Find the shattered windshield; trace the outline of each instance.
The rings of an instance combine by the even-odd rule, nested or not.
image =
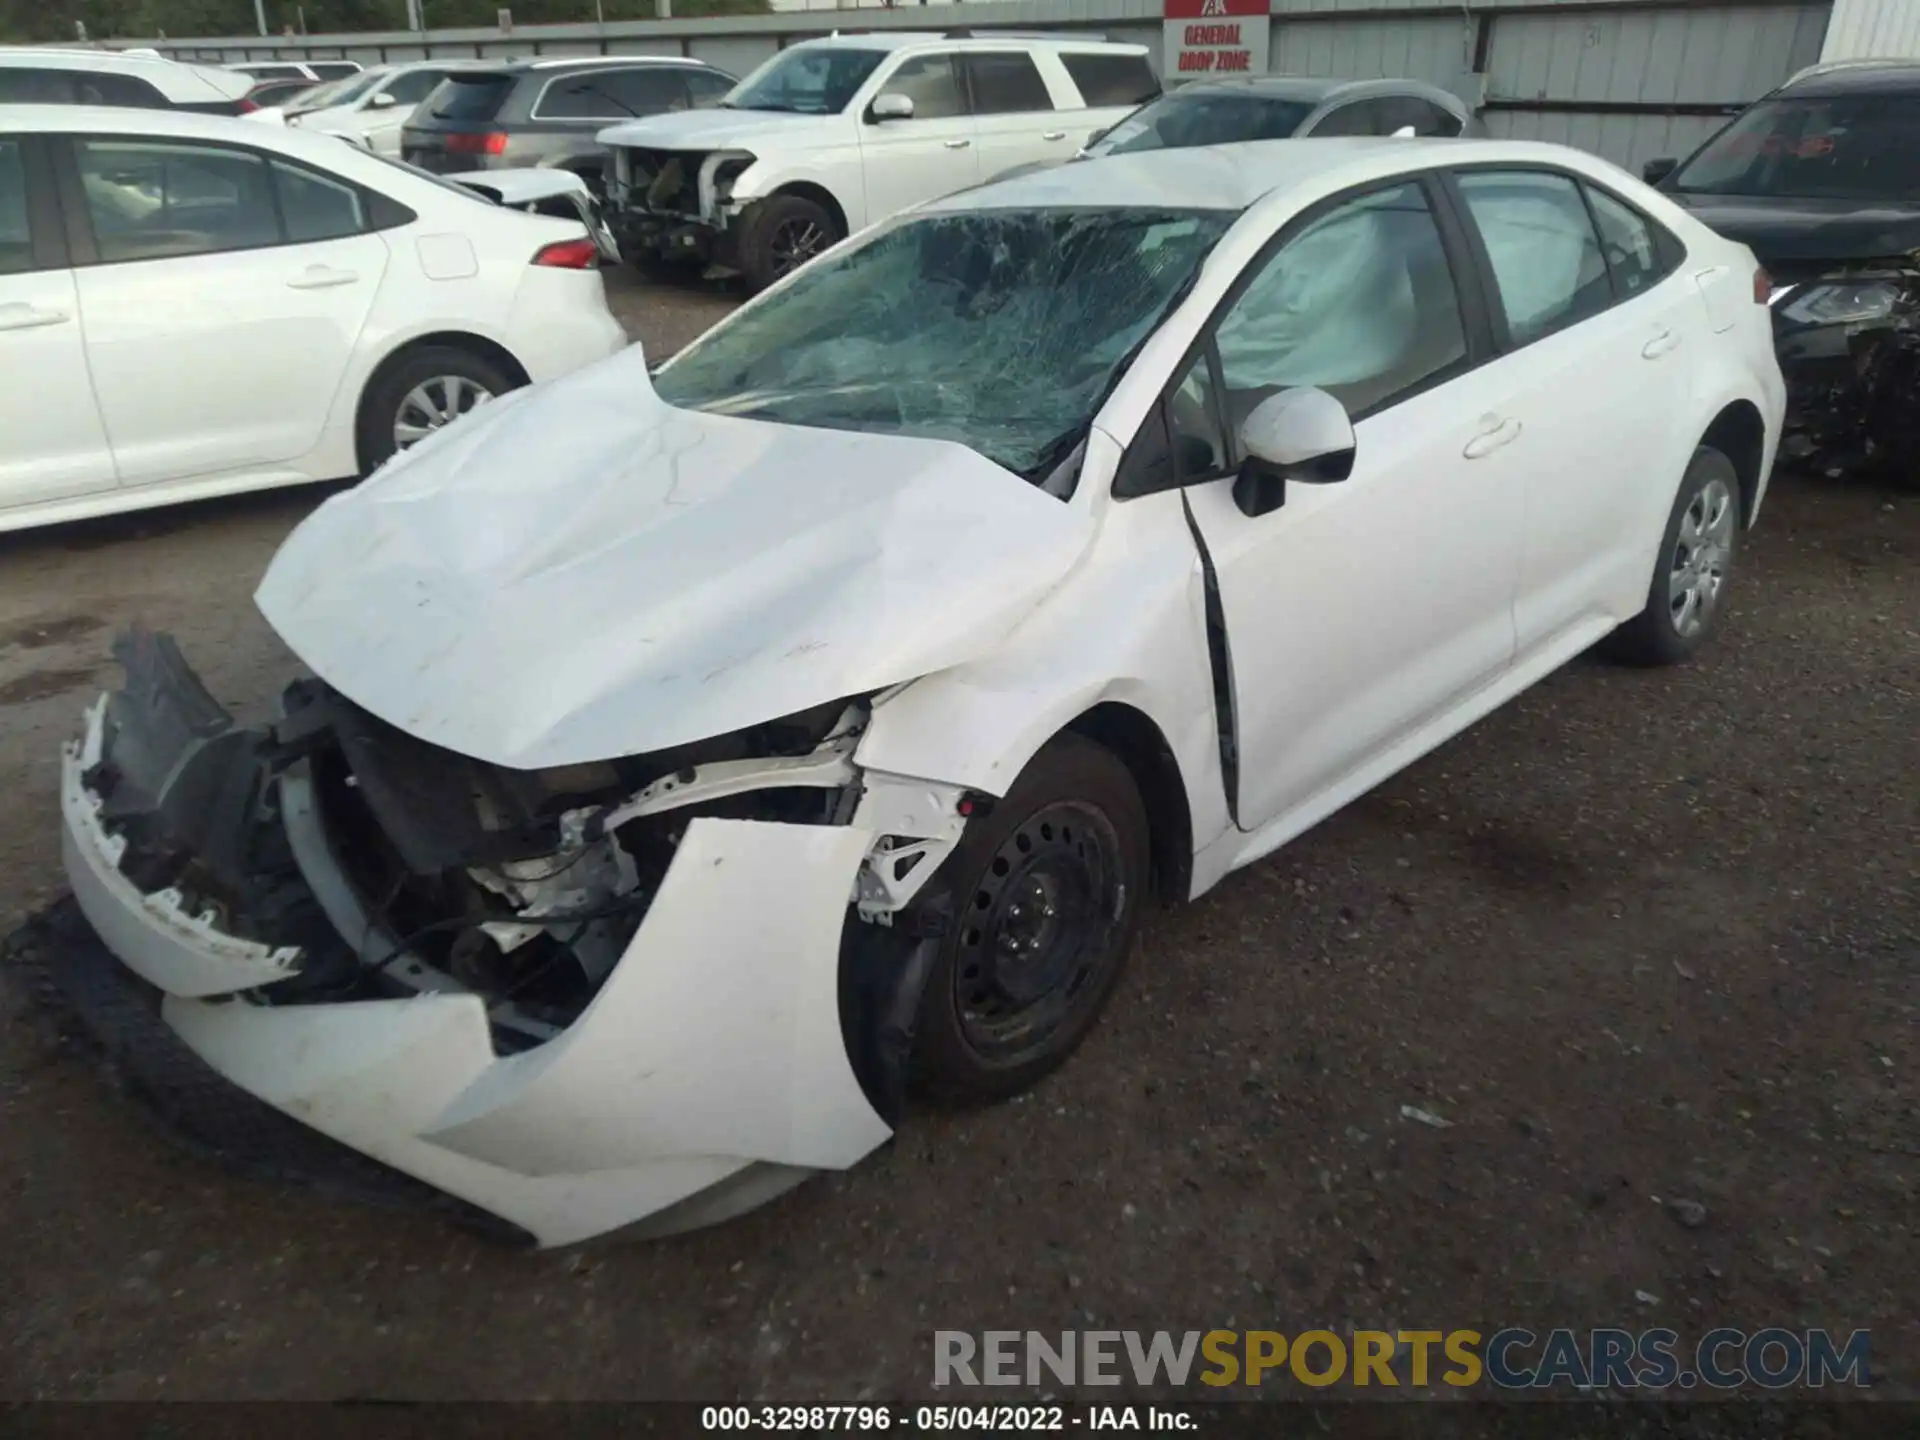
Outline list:
[[[1095,156],[1172,148],[1187,148],[1244,141],[1291,138],[1315,106],[1309,102],[1252,94],[1165,95],[1141,108],[1089,146],[1088,153]]]
[[[816,114],[836,114],[843,110],[886,55],[886,51],[849,49],[837,46],[795,47],[770,59],[743,80],[720,104],[726,108]]]
[[[1685,193],[1865,201],[1920,200],[1920,95],[1874,94],[1773,100],[1755,105],[1709,142],[1674,175],[1665,188]]]
[[[660,397],[678,407],[793,424],[953,440],[1018,473],[1040,480],[1073,449],[1129,358],[1191,283],[1203,259],[1236,217],[1232,212],[1125,209],[1053,209],[1037,211],[974,211],[918,217],[888,230],[856,249],[809,264],[791,283],[694,344],[663,368],[654,381]]]

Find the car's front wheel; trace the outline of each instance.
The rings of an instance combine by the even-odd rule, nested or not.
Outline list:
[[[478,354],[455,346],[427,345],[405,353],[378,374],[364,396],[359,418],[359,454],[363,474],[369,474],[398,452],[518,385],[514,378]]]
[[[1738,471],[1724,452],[1704,446],[1696,450],[1680,486],[1665,529],[1644,609],[1609,636],[1603,649],[1611,656],[1632,665],[1672,665],[1690,657],[1712,634],[1723,608],[1726,588],[1733,571],[1741,529],[1741,495]]]
[[[1023,1091],[1062,1062],[1090,1031],[1121,973],[1147,882],[1150,852],[1145,808],[1131,774],[1112,752],[1078,735],[1065,734],[1046,745],[990,813],[972,822],[938,878],[950,895],[952,920],[921,998],[912,1067],[918,1087],[937,1098],[961,1101],[995,1100]]]

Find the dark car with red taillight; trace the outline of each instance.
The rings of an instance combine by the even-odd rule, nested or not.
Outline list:
[[[595,140],[596,132],[620,120],[710,106],[732,89],[736,78],[708,64],[675,56],[626,55],[534,59],[504,63],[496,68],[466,69],[448,77],[409,117],[402,134],[402,159],[439,175],[477,170],[548,166],[576,171],[601,195],[605,151]]]

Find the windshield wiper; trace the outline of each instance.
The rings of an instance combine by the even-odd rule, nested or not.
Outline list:
[[[585,93],[609,101],[631,116],[639,117],[640,113],[611,93],[596,85],[590,85],[585,88]]]

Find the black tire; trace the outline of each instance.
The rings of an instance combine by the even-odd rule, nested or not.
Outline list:
[[[751,291],[758,293],[843,237],[839,226],[826,208],[802,196],[780,193],[761,202],[754,210],[739,240],[740,269]]]
[[[371,473],[402,448],[396,435],[401,409],[417,388],[437,380],[458,379],[478,387],[489,397],[498,397],[523,383],[474,351],[450,345],[424,345],[404,353],[378,372],[363,395],[358,415],[357,444],[362,476]]]
[[[978,1102],[1002,1099],[1027,1089],[1068,1057],[1090,1031],[1122,972],[1148,879],[1150,853],[1145,808],[1130,772],[1110,750],[1069,733],[1044,746],[990,813],[973,822],[930,886],[946,890],[953,918],[920,998],[912,1066],[915,1088],[938,1101]]]
[[[1690,658],[1714,632],[1735,567],[1743,525],[1742,489],[1736,467],[1722,451],[1703,446],[1696,450],[1679,487],[1662,538],[1643,611],[1611,633],[1602,644],[1603,654],[1622,663],[1644,666],[1672,665]],[[1689,566],[1696,577],[1716,577],[1695,622],[1679,593]],[[1709,542],[1695,546],[1690,537],[1703,525]]]

